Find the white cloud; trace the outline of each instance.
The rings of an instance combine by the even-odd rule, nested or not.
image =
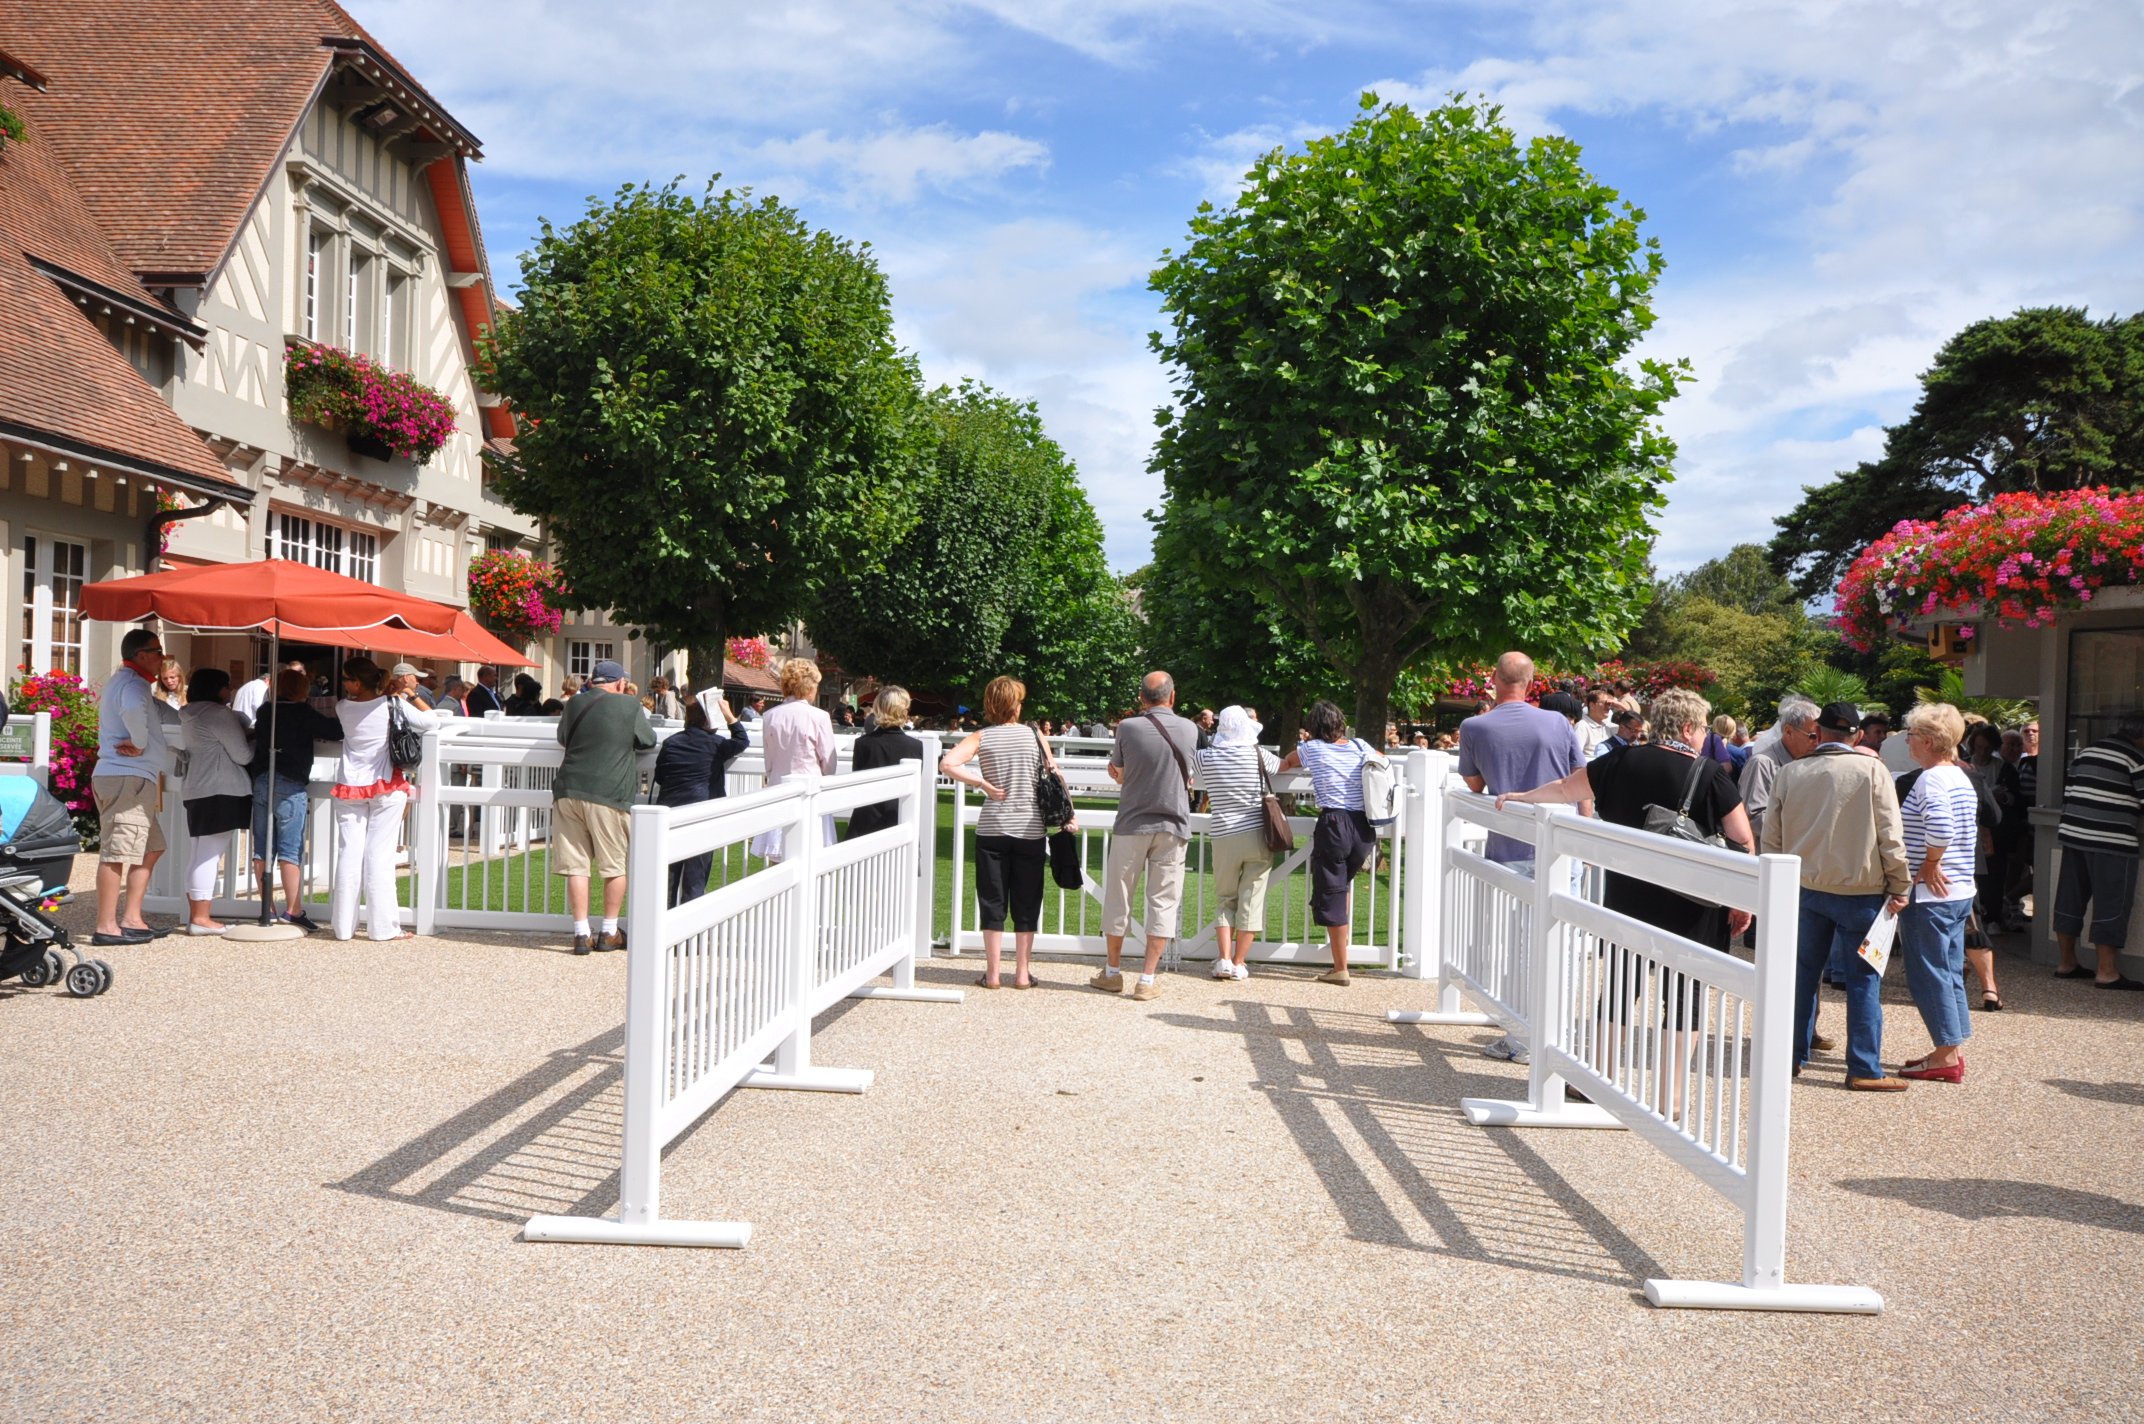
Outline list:
[[[1232,203],[1242,190],[1251,165],[1276,148],[1292,147],[1329,131],[1325,125],[1265,123],[1242,128],[1216,136],[1207,136],[1197,149],[1165,170],[1173,176],[1189,177],[1199,184],[1199,196],[1220,206]]]
[[[999,130],[963,135],[942,124],[916,128],[896,125],[857,138],[833,136],[821,128],[795,138],[770,139],[753,150],[756,161],[776,174],[830,175],[852,206],[870,200],[911,203],[923,189],[957,190],[1004,176],[1014,170],[1047,167],[1050,150],[1039,142]],[[796,184],[782,186],[783,192],[796,192]]]
[[[1565,1],[1534,7],[1524,58],[1496,57],[1378,87],[1383,94],[1435,102],[1456,88],[1494,98],[1523,132],[1556,132],[1568,119],[1649,119],[1687,135],[1694,151],[1734,134],[1717,178],[1774,205],[1766,228],[1749,233],[1761,273],[1722,269],[1691,280],[1671,262],[1648,352],[1690,357],[1700,379],[1670,408],[1666,424],[1682,445],[1681,470],[1659,548],[1664,568],[1714,555],[1732,542],[1770,537],[1770,521],[1812,484],[1872,453],[1870,427],[1842,441],[1800,440],[1783,433],[1874,411],[1887,423],[1906,416],[1933,351],[1965,323],[2036,303],[2088,304],[2101,312],[2144,306],[2144,272],[2135,261],[2144,224],[2144,12],[2120,0],[2050,5],[2029,13],[2000,0],[1868,5],[1842,2],[1605,4]]]

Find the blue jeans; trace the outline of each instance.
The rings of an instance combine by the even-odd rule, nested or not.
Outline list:
[[[1901,916],[1899,935],[1909,989],[1930,1034],[1931,1043],[1937,1048],[1962,1044],[1972,1032],[1965,980],[1965,930],[1972,899],[1911,903]]]
[[[273,849],[277,860],[291,864],[302,864],[302,846],[308,812],[306,783],[278,776],[275,780],[276,794]],[[256,774],[254,785],[253,839],[255,859],[263,859],[260,848],[270,843],[268,794],[269,772]]]
[[[1819,984],[1836,955],[1843,954],[1848,1018],[1847,1075],[1852,1078],[1882,1078],[1880,1058],[1882,1027],[1880,978],[1856,952],[1884,905],[1885,894],[1844,895],[1806,890],[1801,893],[1797,943],[1794,1062],[1797,1068],[1808,1060],[1815,1023]]]

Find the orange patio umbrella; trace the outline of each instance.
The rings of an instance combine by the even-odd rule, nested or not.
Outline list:
[[[447,634],[433,634],[403,628],[385,627],[367,635],[370,639],[366,646],[378,651],[439,661],[468,662],[498,666],[534,666],[535,662],[481,626],[465,611],[455,610],[454,627]]]

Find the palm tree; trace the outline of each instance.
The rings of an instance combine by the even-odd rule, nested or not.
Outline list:
[[[1860,707],[1870,699],[1868,689],[1863,677],[1826,665],[1820,665],[1800,678],[1794,690],[1823,707],[1835,702],[1848,702]]]
[[[2036,702],[2028,700],[1970,696],[1966,694],[1962,672],[1956,669],[1945,669],[1935,687],[1917,686],[1916,693],[1922,703],[1943,702],[1956,706],[1962,714],[1978,714],[2000,729],[2015,728],[2037,716]]]

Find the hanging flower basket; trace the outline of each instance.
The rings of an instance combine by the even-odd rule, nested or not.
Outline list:
[[[2144,492],[2116,492],[2103,487],[2047,494],[2004,494],[1985,504],[1961,506],[1932,521],[1903,521],[1867,548],[1843,575],[1834,600],[1840,634],[1850,646],[1866,652],[1882,644],[1892,630],[1916,619],[1993,617],[2000,625],[2048,626],[2062,609],[2087,605],[2100,589],[2144,583]]]
[[[769,641],[762,637],[734,637],[727,640],[725,647],[726,656],[729,660],[749,669],[766,669],[771,665],[775,653]]]
[[[523,641],[556,633],[562,625],[565,593],[560,576],[553,566],[510,551],[491,551],[472,560],[467,577],[471,610],[500,633]]]
[[[456,412],[446,397],[409,376],[363,356],[327,346],[300,342],[286,347],[286,390],[293,418],[345,431],[355,452],[385,459],[396,454],[422,464],[441,449],[456,429]]]

